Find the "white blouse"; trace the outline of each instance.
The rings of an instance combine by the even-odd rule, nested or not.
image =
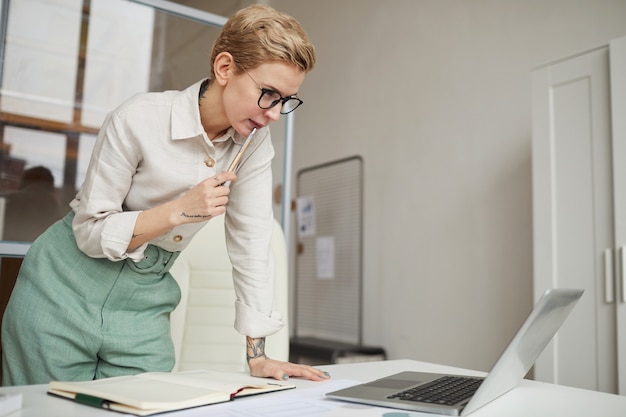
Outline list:
[[[200,120],[198,97],[202,80],[184,90],[137,94],[108,115],[99,133],[84,182],[70,206],[75,212],[73,227],[78,247],[89,256],[119,261],[129,258],[135,261],[141,260],[148,243],[173,252],[184,249],[192,237],[205,223],[195,223],[182,225],[130,252],[128,248],[139,212],[178,198],[198,183],[225,170],[238,151],[244,139],[232,127],[222,136],[211,141],[205,133]],[[256,133],[241,162],[237,181],[232,184],[225,216],[227,249],[233,266],[233,279],[237,297],[235,327],[240,333],[252,337],[263,337],[278,331],[283,325],[281,315],[272,311],[274,274],[270,259],[270,243],[273,225],[271,161],[275,153],[267,126]]]

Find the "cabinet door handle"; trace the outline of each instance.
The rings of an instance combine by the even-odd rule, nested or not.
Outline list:
[[[620,302],[626,302],[626,289],[624,276],[626,267],[626,247],[622,246],[619,251],[620,261],[618,277],[617,287],[619,288],[620,298]]]
[[[605,303],[609,304],[615,302],[614,279],[614,273],[613,250],[610,248],[604,250],[604,285]]]

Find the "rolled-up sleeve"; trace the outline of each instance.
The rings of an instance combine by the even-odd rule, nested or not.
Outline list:
[[[235,327],[237,331],[244,335],[254,338],[260,338],[268,336],[277,332],[284,326],[283,316],[280,313],[273,311],[268,315],[262,314],[248,306],[238,299],[235,304],[236,310],[236,316]]]

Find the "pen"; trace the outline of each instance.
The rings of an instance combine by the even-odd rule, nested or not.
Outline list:
[[[228,171],[235,171],[243,154],[249,145],[251,141],[252,136],[256,133],[257,128],[253,128],[253,129],[247,137],[241,147],[234,159],[231,163],[227,170]]]
[[[240,148],[235,157],[227,169],[227,171],[232,172],[236,170],[243,155],[243,154],[251,142],[252,137],[256,132],[257,128],[253,128],[253,129],[250,133],[246,138]],[[231,182],[224,182],[219,185],[222,186],[227,185]]]
[[[75,401],[82,404],[90,406],[99,408],[110,409],[111,401],[93,396],[78,393],[75,397]]]

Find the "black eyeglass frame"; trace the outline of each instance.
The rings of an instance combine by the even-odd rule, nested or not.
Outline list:
[[[244,71],[248,76],[257,86],[261,91],[261,95],[260,95],[257,103],[260,108],[266,110],[275,107],[278,103],[282,102],[281,107],[280,114],[288,114],[292,112],[296,109],[303,104],[303,101],[295,95],[285,97],[281,96],[277,91],[270,89],[262,87],[259,84],[247,71]],[[272,101],[270,105],[265,107],[260,104],[265,94],[275,95],[274,94],[279,95],[278,99]],[[297,101],[297,104],[293,106],[294,107],[287,111],[284,111],[283,109],[284,104],[291,100]]]

